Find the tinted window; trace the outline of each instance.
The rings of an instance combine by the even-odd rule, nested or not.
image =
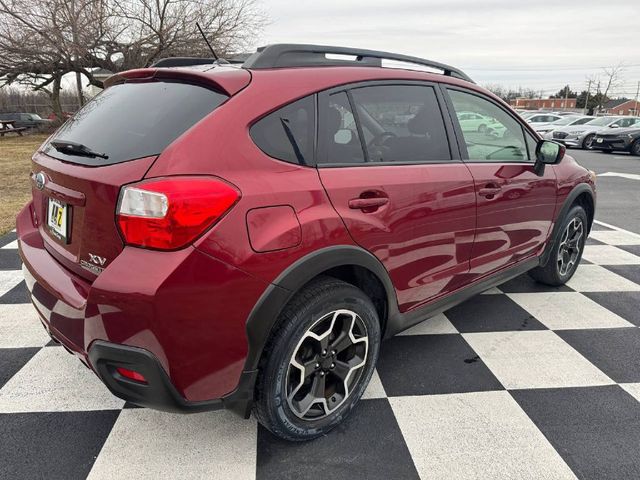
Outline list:
[[[306,165],[312,164],[313,156],[315,129],[315,106],[314,97],[310,96],[292,103],[273,112],[260,120],[251,127],[250,134],[254,142],[263,152],[272,157],[284,161]]]
[[[373,162],[417,162],[450,160],[451,157],[445,127],[435,93],[432,87],[396,85],[357,88],[352,91],[355,109],[365,137],[368,161]]]
[[[128,83],[116,85],[105,90],[88,103],[73,117],[66,122],[55,135],[55,139],[81,143],[94,151],[108,155],[107,159],[67,155],[59,152],[50,146],[46,147],[46,153],[52,156],[66,161],[88,165],[105,165],[118,163],[128,160],[159,154],[180,135],[212,111],[229,97],[225,95],[196,85],[171,82],[150,82],[148,83]]]
[[[322,125],[320,137],[324,153],[323,158],[318,160],[322,163],[363,163],[365,159],[355,119],[347,94],[343,91],[328,96],[328,104],[323,108],[322,117]]]
[[[466,127],[463,122],[459,122],[468,154],[468,158],[473,161],[528,161],[529,159],[522,126],[510,115],[493,103],[479,96],[454,90],[449,90],[449,94],[456,112],[474,112],[484,117],[486,121],[483,125],[476,128],[472,126]]]

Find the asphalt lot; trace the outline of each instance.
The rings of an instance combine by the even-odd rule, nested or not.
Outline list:
[[[596,172],[597,176],[598,193],[596,219],[640,234],[640,157],[621,152],[613,154],[596,151],[590,151],[571,149],[567,152],[582,165]]]

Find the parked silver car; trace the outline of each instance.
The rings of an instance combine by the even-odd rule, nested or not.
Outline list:
[[[562,127],[552,131],[552,139],[562,143],[568,147],[576,147],[586,149],[592,149],[591,144],[596,133],[601,130],[609,128],[621,128],[630,126],[634,124],[639,120],[638,117],[620,116],[605,116],[598,117],[582,125]]]
[[[581,125],[586,123],[596,118],[592,116],[578,115],[568,115],[561,118],[553,122],[545,124],[539,124],[533,125],[535,130],[539,133],[543,135],[554,130],[559,128],[568,126]]]

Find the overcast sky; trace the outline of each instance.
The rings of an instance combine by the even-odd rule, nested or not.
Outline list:
[[[626,64],[618,94],[634,98],[640,74],[640,0],[328,0],[261,0],[262,7],[271,20],[257,44],[294,42],[339,45],[384,50],[419,56],[454,65],[462,69],[480,84],[499,83],[505,86],[520,86],[544,90],[545,95],[554,93],[568,82],[574,91],[586,89],[587,76],[597,76],[603,66]]]

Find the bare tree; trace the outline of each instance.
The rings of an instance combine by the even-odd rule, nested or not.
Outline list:
[[[604,84],[604,90],[597,93],[601,93],[596,110],[602,111],[603,104],[609,97],[608,95],[613,91],[619,87],[622,79],[622,74],[625,68],[622,62],[617,65],[610,67],[603,68],[603,79],[597,85]]]
[[[149,66],[162,57],[189,55],[210,55],[196,28],[196,20],[203,27],[211,43],[220,55],[241,51],[252,41],[265,23],[265,18],[255,5],[255,0],[38,0],[0,0],[0,87],[4,84],[19,83],[49,94],[54,112],[61,116],[62,112],[59,98],[62,79],[65,74],[75,72],[79,103],[83,104],[81,75],[91,84],[102,86],[92,73],[96,67],[116,71]]]

